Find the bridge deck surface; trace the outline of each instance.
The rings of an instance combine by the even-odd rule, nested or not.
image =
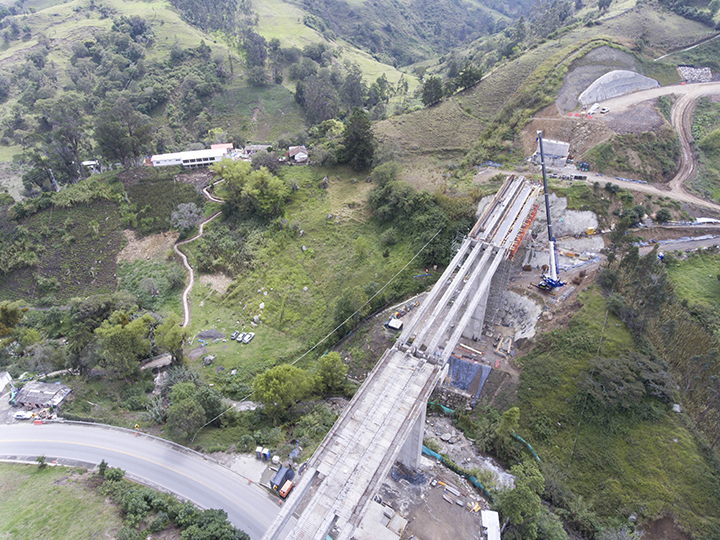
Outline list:
[[[318,532],[330,525],[336,515],[338,525],[355,521],[354,526],[358,525],[361,513],[357,507],[368,503],[374,491],[371,487],[385,476],[405,440],[406,431],[412,428],[418,402],[422,403],[436,383],[438,367],[391,348],[387,351],[371,375],[371,379],[362,386],[360,395],[347,416],[337,423],[331,438],[326,439],[327,445],[323,448],[322,459],[315,463],[312,459],[310,465],[322,479],[290,538],[316,538]],[[321,522],[326,525],[317,528]]]

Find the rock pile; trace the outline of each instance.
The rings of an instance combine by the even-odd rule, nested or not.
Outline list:
[[[710,82],[712,79],[712,73],[711,69],[707,67],[701,68],[696,68],[689,66],[679,66],[678,70],[685,81],[690,82]]]

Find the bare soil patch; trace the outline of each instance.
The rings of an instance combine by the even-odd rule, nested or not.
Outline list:
[[[647,540],[690,540],[691,537],[679,529],[672,517],[667,517],[667,516],[647,524],[643,527],[644,537]]]
[[[526,126],[523,130],[522,137],[524,153],[528,156],[534,153],[537,147],[536,139],[538,130],[542,130],[544,138],[569,142],[571,153],[584,153],[599,144],[611,138],[614,133],[604,122],[594,119],[560,116],[554,104],[540,111]]]
[[[201,192],[203,188],[211,184],[217,175],[208,169],[196,169],[183,172],[175,176],[176,181],[192,184],[198,192]]]
[[[217,292],[221,294],[225,294],[228,288],[232,282],[232,278],[229,277],[221,273],[217,273],[215,274],[207,274],[200,276],[199,280],[198,280],[200,284],[204,284],[210,286],[210,288]]]
[[[601,118],[608,128],[617,134],[638,134],[658,129],[665,124],[665,120],[659,115],[655,107],[657,99],[653,99],[636,104],[628,110],[621,112],[614,112],[612,110]]]
[[[165,259],[167,253],[177,241],[179,234],[175,232],[165,232],[149,236],[142,238],[138,238],[135,232],[131,230],[124,230],[125,237],[127,241],[127,245],[117,254],[117,262],[133,262],[139,260],[159,258]]]

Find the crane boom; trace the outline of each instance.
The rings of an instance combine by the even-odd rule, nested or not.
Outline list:
[[[545,290],[553,290],[554,288],[561,287],[565,285],[563,281],[558,279],[557,271],[555,247],[555,239],[552,232],[552,227],[549,200],[549,194],[547,181],[543,146],[542,131],[538,130],[537,134],[539,145],[542,171],[544,194],[547,223],[549,247],[549,275],[545,274],[542,277],[543,280],[539,287]]]

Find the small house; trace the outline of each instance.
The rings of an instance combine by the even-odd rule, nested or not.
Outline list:
[[[28,410],[49,407],[58,407],[72,390],[68,387],[60,384],[50,384],[36,381],[32,381],[25,385],[18,393],[15,399],[15,404]]]
[[[289,147],[287,154],[288,160],[290,164],[308,164],[308,149],[303,145],[298,146],[293,146]]]

